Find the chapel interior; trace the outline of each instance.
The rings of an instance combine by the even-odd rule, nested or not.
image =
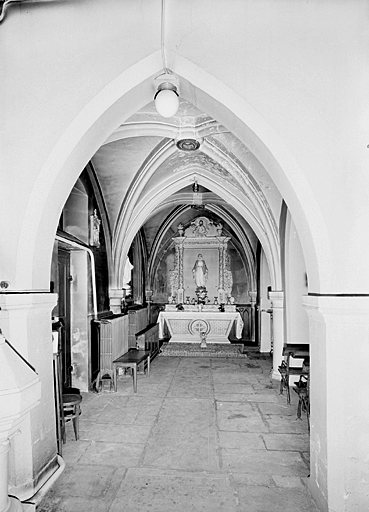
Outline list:
[[[113,0],[109,1],[7,0],[0,2],[0,61],[3,67],[1,131],[2,135],[0,289],[0,344],[2,379],[0,398],[0,512],[75,510],[137,510],[212,510],[262,512],[269,510],[339,512],[365,511],[369,505],[369,409],[365,404],[369,355],[368,190],[368,4],[366,0],[234,0]],[[81,474],[80,496],[66,494]],[[144,485],[154,493],[145,502]],[[92,484],[94,464],[100,483]],[[196,497],[190,503],[184,489]]]

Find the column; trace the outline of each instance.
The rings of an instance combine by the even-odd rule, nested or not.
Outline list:
[[[176,248],[178,260],[178,284],[179,284],[177,296],[177,303],[184,303],[184,291],[183,268],[183,250],[184,252],[183,242],[185,237],[177,237],[176,239],[175,237]]]
[[[255,308],[257,297],[257,292],[255,291],[251,291],[247,294],[249,294],[251,307],[250,314],[250,340],[255,343],[255,316],[256,312]]]
[[[0,512],[21,512],[23,508],[20,501],[18,499],[8,496],[8,454],[10,446],[9,439],[0,441]]]
[[[225,264],[226,264],[225,259],[225,253],[229,237],[217,237],[219,244],[219,276],[218,295],[218,299],[220,303],[225,303],[226,301],[224,286],[224,282]]]
[[[271,334],[273,337],[273,366],[271,374],[273,379],[280,380],[280,374],[277,367],[280,366],[282,359],[282,354],[284,342],[284,317],[283,312],[284,310],[283,291],[270,291],[267,296],[271,302],[272,310],[272,317]]]
[[[303,302],[309,317],[310,353],[310,392],[311,414],[310,420],[311,474],[308,485],[321,511],[350,512],[369,509],[369,465],[369,418],[368,395],[369,389],[368,378],[369,356],[369,296],[304,296]]]
[[[148,314],[147,319],[147,323],[150,324],[151,324],[152,320],[152,302],[153,290],[149,289],[146,289],[145,294],[146,299],[147,303]]]

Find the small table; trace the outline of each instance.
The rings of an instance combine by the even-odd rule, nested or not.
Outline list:
[[[140,350],[133,349],[128,352],[117,359],[113,361],[113,379],[114,391],[117,392],[117,370],[119,367],[126,368],[132,368],[133,372],[133,384],[134,392],[137,393],[137,368],[140,363],[147,361],[147,376],[151,375],[150,374],[150,351]]]

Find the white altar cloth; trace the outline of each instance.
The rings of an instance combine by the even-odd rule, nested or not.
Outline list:
[[[179,342],[200,343],[200,332],[205,332],[206,336],[206,343],[230,343],[228,337],[233,325],[236,324],[236,337],[241,339],[242,335],[243,323],[241,316],[238,312],[191,311],[163,311],[159,313],[157,322],[159,325],[159,338],[164,338],[165,323],[171,337],[169,342]]]

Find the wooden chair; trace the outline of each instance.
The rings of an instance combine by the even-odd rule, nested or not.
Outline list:
[[[309,390],[309,386],[310,382],[309,381],[310,377],[302,374],[299,380],[293,388],[296,393],[297,393],[299,397],[299,401],[297,411],[297,418],[301,419],[302,412],[306,412],[307,416],[308,428],[309,433],[310,431],[310,407]]]
[[[286,344],[283,349],[283,355],[286,359],[278,368],[281,375],[280,390],[280,394],[283,394],[283,390],[286,389],[287,403],[290,404],[290,377],[293,376],[299,377],[303,375],[307,377],[309,374],[310,363],[309,348],[309,344]],[[292,360],[293,359],[303,359],[303,364],[300,366],[296,366]]]
[[[66,444],[66,431],[65,424],[69,421],[73,421],[73,426],[76,442],[79,438],[79,417],[81,413],[80,404],[82,400],[82,396],[78,394],[63,394],[62,397],[63,414],[62,425],[62,433],[63,443]]]

